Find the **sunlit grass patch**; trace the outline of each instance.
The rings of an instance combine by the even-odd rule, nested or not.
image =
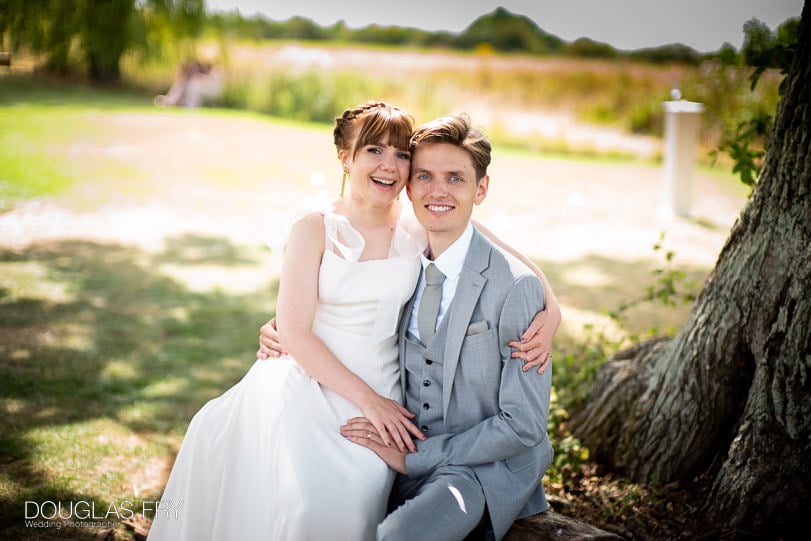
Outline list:
[[[0,261],[0,273],[3,277],[2,286],[6,293],[0,292],[0,300],[4,296],[8,295],[10,291],[14,291],[16,296],[24,297],[32,299],[47,299],[54,302],[67,302],[75,298],[68,283],[56,280],[50,279],[48,275],[48,267],[36,261]]]
[[[275,286],[270,278],[262,279],[257,287],[234,292],[225,287],[194,290],[161,270],[161,262],[170,261],[175,270],[202,268],[241,273],[246,266],[256,265],[259,252],[235,246],[225,239],[201,239],[193,236],[170,239],[164,251],[146,252],[134,247],[79,241],[45,243],[0,254],[0,272],[5,271],[0,289],[0,496],[0,538],[28,539],[22,520],[24,501],[95,501],[100,508],[125,500],[156,499],[161,493],[165,479],[191,417],[206,401],[219,395],[244,375],[255,359],[257,328],[271,316]],[[89,536],[88,532],[63,533],[72,539]]]
[[[52,116],[40,111],[32,111],[26,107],[12,109],[0,107],[0,161],[3,165],[0,171],[0,205],[7,208],[13,201],[40,196],[55,195],[62,192],[77,179],[68,169],[64,149],[57,148],[60,144],[64,145],[67,140],[66,134],[79,127],[73,123],[76,115],[67,115],[74,118],[69,120],[63,115]]]
[[[719,193],[729,197],[740,198],[747,198],[752,191],[752,187],[743,184],[737,174],[732,172],[731,166],[726,163],[709,164],[703,163],[699,163],[697,167],[697,173],[703,174],[713,179],[718,189]]]
[[[114,420],[102,418],[61,425],[40,427],[29,430],[23,436],[25,444],[30,451],[29,460],[37,465],[46,472],[43,480],[47,485],[57,486],[74,493],[91,493],[106,500],[112,501],[131,490],[132,483],[127,484],[127,477],[138,471],[142,458],[158,456],[163,450]]]
[[[104,133],[96,122],[87,117],[84,110],[70,106],[49,107],[40,105],[32,106],[0,107],[0,163],[4,164],[0,172],[0,210],[8,209],[18,201],[41,197],[53,197],[64,193],[80,183],[95,178],[100,180],[113,178],[119,181],[118,191],[130,184],[125,181],[139,177],[138,168],[118,162],[117,157],[95,150]]]
[[[83,155],[82,145],[90,144],[100,136],[100,127],[86,116],[88,111],[114,109],[119,111],[143,108],[149,104],[145,97],[122,91],[114,91],[63,81],[35,79],[4,75],[0,80],[0,183],[0,211],[10,208],[18,201],[40,197],[52,197],[63,193],[76,184],[93,176],[127,178],[137,174],[136,170],[122,166],[106,156],[98,155],[89,160]]]

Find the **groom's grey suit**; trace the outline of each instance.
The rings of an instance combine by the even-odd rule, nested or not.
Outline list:
[[[501,539],[516,518],[544,511],[548,508],[541,480],[554,455],[546,432],[551,383],[551,367],[541,375],[521,370],[523,361],[511,358],[507,342],[519,340],[535,315],[544,308],[543,287],[535,275],[519,261],[498,249],[478,232],[474,230],[452,303],[433,337],[424,345],[407,331],[414,298],[405,307],[399,332],[401,376],[407,408],[416,413],[415,423],[429,437],[424,441],[415,440],[418,452],[406,455],[407,476],[398,475],[392,494],[393,503],[408,502],[383,522],[378,530],[379,535],[424,540],[426,532],[438,533],[437,538],[448,538],[434,529],[443,528],[441,518],[450,516],[440,503],[429,501],[437,492],[419,490],[438,476],[443,477],[440,484],[447,505],[449,489],[456,501],[455,513],[480,513],[485,505],[496,539]]]

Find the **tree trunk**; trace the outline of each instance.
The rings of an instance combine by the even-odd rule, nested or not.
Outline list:
[[[520,519],[514,522],[512,526],[504,538],[504,541],[533,541],[553,539],[557,541],[623,541],[620,536],[597,528],[587,523],[550,511],[541,513]]]
[[[733,229],[685,327],[671,342],[648,342],[606,364],[598,374],[587,407],[571,421],[571,428],[592,450],[595,458],[616,468],[635,480],[667,482],[704,476],[712,483],[709,501],[698,505],[712,524],[768,535],[784,532],[811,506],[811,304],[811,12],[805,3],[797,48],[758,185]]]
[[[97,82],[114,83],[120,80],[120,59],[131,43],[130,28],[131,20],[135,10],[135,2],[131,0],[105,0],[105,2],[89,2],[86,6],[82,22],[81,34],[87,60],[90,79]]]

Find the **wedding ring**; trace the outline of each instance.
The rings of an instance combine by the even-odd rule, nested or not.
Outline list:
[[[371,431],[367,432],[367,437],[365,438],[370,439],[371,439],[372,435]]]

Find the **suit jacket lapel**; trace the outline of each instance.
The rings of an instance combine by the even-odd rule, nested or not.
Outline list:
[[[455,294],[447,315],[448,321],[447,333],[443,363],[443,412],[447,415],[455,372],[459,359],[462,343],[465,337],[472,315],[487,279],[481,274],[489,265],[491,247],[475,229],[459,279]]]

